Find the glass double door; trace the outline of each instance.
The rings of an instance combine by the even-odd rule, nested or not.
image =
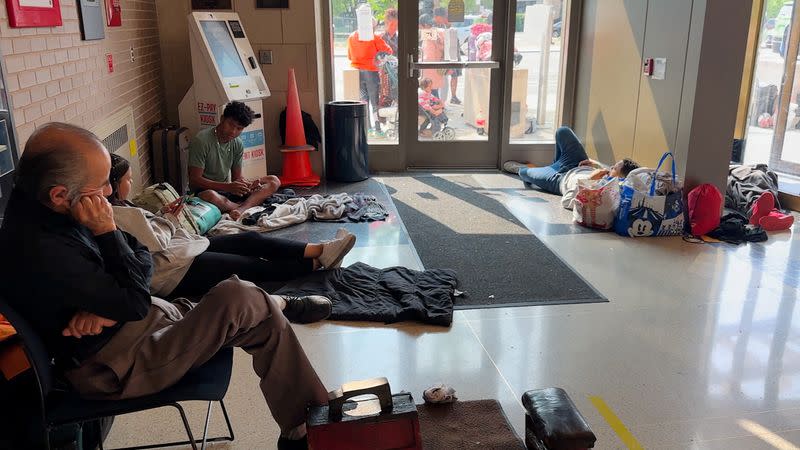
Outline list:
[[[373,152],[396,155],[407,168],[455,168],[498,167],[502,121],[501,117],[503,69],[502,58],[505,42],[506,2],[491,0],[451,0],[393,1],[330,0],[333,93],[336,100],[361,100],[368,104],[368,140]]]
[[[505,33],[502,6],[506,3],[489,0],[466,2],[459,0],[439,0],[403,3],[406,10],[402,11],[400,52],[406,57],[399,74],[399,103],[402,119],[399,130],[402,135],[401,145],[405,148],[407,165],[413,168],[466,168],[497,167],[500,144],[502,93],[501,59],[504,52]]]

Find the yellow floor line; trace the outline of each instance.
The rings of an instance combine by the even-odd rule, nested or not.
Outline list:
[[[615,432],[623,443],[631,450],[643,450],[642,446],[613,411],[606,403],[603,399],[597,396],[590,396],[589,399],[610,426]]]
[[[763,426],[753,421],[745,419],[740,419],[738,422],[740,426],[758,438],[771,445],[776,449],[781,450],[800,450],[800,448]]]

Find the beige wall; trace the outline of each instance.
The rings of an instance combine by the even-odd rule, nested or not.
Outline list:
[[[660,0],[638,1],[614,0],[587,0],[583,9],[576,102],[575,128],[578,135],[585,139],[589,153],[607,164],[627,156],[644,165],[654,166],[665,151],[675,149],[677,136],[678,122],[692,9],[692,0]],[[641,75],[644,58],[666,58],[667,62],[665,78],[661,81]]]
[[[639,89],[641,74],[640,68],[647,9],[647,2],[618,0],[587,0],[583,6],[578,52],[578,71],[576,85],[573,129],[584,142],[589,154],[605,163],[632,156]]]
[[[132,105],[134,109],[136,132],[143,174],[149,178],[147,129],[162,118],[162,98],[161,67],[156,16],[155,0],[121,0],[123,27],[105,28],[106,39],[93,41],[81,41],[76,0],[61,0],[63,25],[58,27],[9,29],[5,2],[0,2],[0,44],[8,74],[7,81],[19,142],[21,149],[35,127],[50,121],[63,121],[83,126],[90,127],[124,106]],[[106,67],[106,53],[112,53],[114,61],[114,73],[108,73]],[[135,62],[130,61],[130,46],[134,46]]]
[[[686,58],[693,4],[694,0],[650,0],[647,5],[646,28],[642,53],[643,57],[666,58],[667,62],[665,76],[663,80],[642,76],[639,87],[639,99],[636,111],[637,116],[632,155],[633,159],[649,166],[655,166],[664,152],[668,150],[675,151],[677,143],[678,120],[681,104],[680,93],[683,89]]]
[[[577,133],[584,141],[589,154],[607,163],[629,156],[646,166],[654,166],[664,151],[671,150],[676,154],[679,174],[686,177],[689,185],[708,181],[722,188],[725,180],[719,174],[725,171],[729,162],[739,96],[752,0],[587,0],[584,5],[581,25],[574,125]],[[642,77],[642,64],[646,57],[667,57],[667,71],[665,81]]]
[[[282,160],[278,148],[280,141],[278,123],[280,112],[286,107],[287,81],[288,68],[294,68],[300,97],[301,108],[313,117],[318,126],[322,129],[317,71],[317,62],[315,16],[315,0],[292,0],[289,9],[255,9],[255,0],[232,0],[232,6],[241,18],[244,29],[256,55],[260,49],[273,50],[273,65],[260,65],[272,95],[263,102],[268,172],[279,174]],[[192,84],[192,77],[187,15],[191,12],[191,0],[158,0],[158,7],[161,48],[164,59],[164,83],[166,87],[165,99],[168,119],[171,123],[178,124],[178,104]],[[313,152],[312,165],[319,174],[321,167],[321,152]]]

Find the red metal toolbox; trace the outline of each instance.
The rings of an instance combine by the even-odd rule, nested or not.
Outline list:
[[[327,406],[313,407],[309,410],[307,420],[308,441],[310,450],[418,450],[422,448],[418,418],[416,406],[410,393],[391,394],[390,386],[385,377],[347,383],[338,390],[331,393],[331,397]],[[377,399],[363,399],[350,400],[354,397],[372,393]]]

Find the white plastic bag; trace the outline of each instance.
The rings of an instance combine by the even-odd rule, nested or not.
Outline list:
[[[357,28],[359,41],[371,41],[375,38],[374,34],[372,10],[369,4],[363,3],[356,10]]]
[[[573,220],[580,225],[592,228],[607,230],[613,227],[620,201],[620,194],[619,183],[614,179],[603,179],[599,180],[581,179],[578,183],[578,189],[573,204]]]
[[[670,193],[677,192],[682,189],[682,182],[678,179],[673,177],[672,173],[668,172],[663,172],[645,167],[640,167],[630,172],[624,181],[624,185],[632,188],[633,190],[641,192],[649,192],[654,176],[656,177],[654,195],[666,195]]]

